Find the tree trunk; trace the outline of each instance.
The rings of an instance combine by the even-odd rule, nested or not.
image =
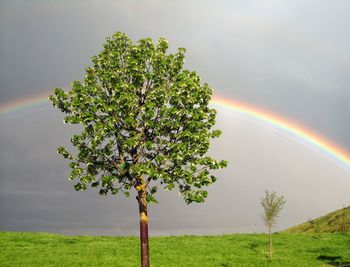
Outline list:
[[[141,259],[141,267],[148,267],[150,266],[149,257],[149,246],[148,229],[148,225],[147,204],[146,197],[147,193],[145,187],[145,185],[143,180],[141,177],[141,184],[136,188],[138,192],[138,198],[140,221],[140,237]]]
[[[272,237],[271,230],[271,226],[267,227],[269,228],[269,257],[271,260],[272,256]]]

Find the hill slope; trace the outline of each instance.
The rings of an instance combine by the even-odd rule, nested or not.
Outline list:
[[[327,214],[327,215],[314,219],[308,221],[308,222],[297,225],[287,229],[281,232],[288,233],[297,233],[308,232],[310,233],[327,232],[331,233],[336,232],[350,232],[350,206],[343,208]]]

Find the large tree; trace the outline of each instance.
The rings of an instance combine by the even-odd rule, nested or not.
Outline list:
[[[86,68],[86,74],[83,82],[73,81],[71,90],[66,92],[57,87],[49,98],[53,105],[69,115],[64,118],[65,123],[82,125],[82,132],[71,137],[71,141],[76,150],[72,153],[63,147],[58,147],[58,153],[70,160],[71,173],[68,179],[76,181],[74,188],[78,191],[85,190],[90,186],[98,188],[101,195],[124,193],[128,197],[131,189],[136,189],[140,220],[141,266],[149,266],[148,224],[147,202],[157,202],[155,194],[160,186],[165,190],[171,190],[177,186],[186,203],[203,202],[209,193],[202,188],[214,182],[217,178],[209,171],[227,166],[227,161],[217,161],[207,155],[211,139],[219,136],[221,131],[212,129],[215,123],[216,111],[208,106],[213,90],[206,84],[202,84],[199,76],[196,72],[183,69],[185,48],[179,48],[175,54],[167,54],[168,42],[163,38],[159,39],[156,46],[150,38],[142,39],[134,44],[125,33],[116,32],[112,37],[108,37],[102,51],[96,56],[92,56],[92,66]]]

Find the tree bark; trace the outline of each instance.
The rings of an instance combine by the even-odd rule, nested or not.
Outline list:
[[[138,198],[137,196],[139,206],[140,226],[140,238],[141,260],[141,267],[148,267],[150,266],[149,255],[149,248],[148,227],[148,223],[147,202],[146,197],[147,193],[145,188],[145,184],[143,179],[141,177],[140,182],[140,183],[136,188],[138,192]]]
[[[271,226],[269,226],[269,257],[271,260],[272,256],[272,237],[271,230]]]

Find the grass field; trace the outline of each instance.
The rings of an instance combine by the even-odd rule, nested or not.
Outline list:
[[[267,259],[267,246],[268,236],[261,234],[240,234],[209,236],[188,236],[154,237],[150,239],[151,253],[151,265],[164,267],[177,266],[287,266],[299,267],[306,266],[347,266],[350,262],[350,233],[321,233],[319,234],[274,234],[274,257],[271,261]],[[137,237],[109,237],[71,236],[43,233],[32,233],[0,232],[0,266],[115,266],[139,266],[139,242]]]

